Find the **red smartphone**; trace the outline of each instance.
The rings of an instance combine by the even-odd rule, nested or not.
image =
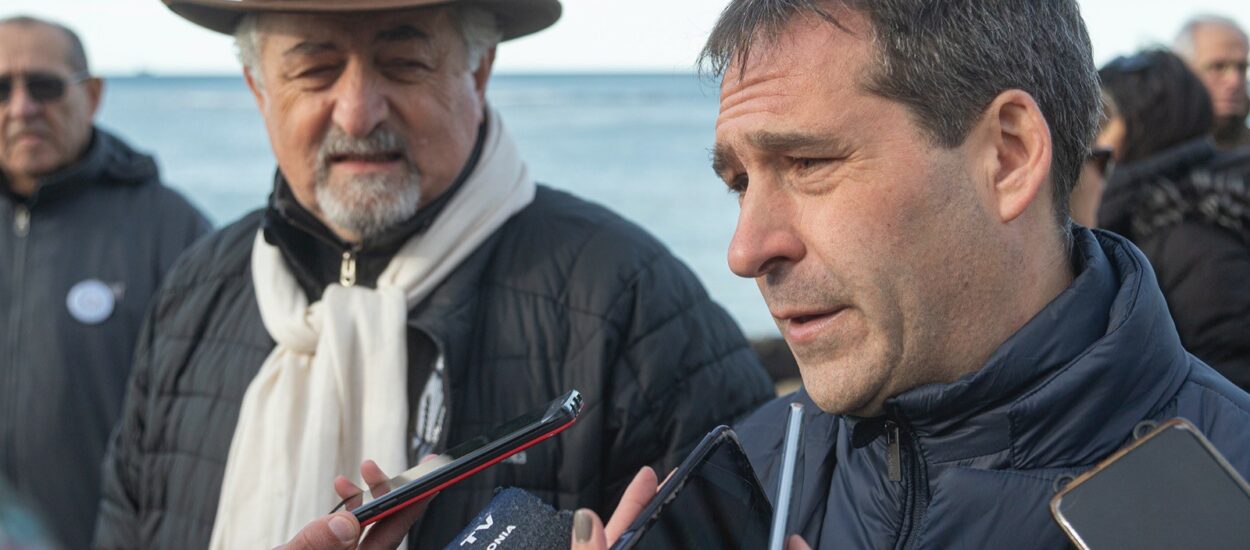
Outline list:
[[[556,435],[572,425],[582,409],[582,397],[578,391],[572,390],[543,408],[513,419],[490,432],[467,441],[369,490],[343,500],[331,513],[344,509],[351,511],[363,526],[376,522],[396,512],[540,442]]]

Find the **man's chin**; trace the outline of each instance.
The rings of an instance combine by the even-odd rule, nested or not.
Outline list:
[[[862,417],[880,416],[885,399],[879,395],[885,381],[858,378],[846,372],[838,372],[839,366],[829,364],[805,367],[800,362],[800,371],[805,389],[817,406],[826,413]]]

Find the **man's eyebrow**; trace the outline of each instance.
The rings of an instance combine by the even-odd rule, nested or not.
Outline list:
[[[841,141],[832,136],[797,132],[772,132],[762,131],[749,134],[746,139],[754,146],[769,152],[780,153],[795,151],[812,150],[827,151],[831,149],[840,149]]]
[[[713,171],[718,175],[724,175],[729,169],[731,164],[736,162],[736,156],[730,147],[720,144],[716,144],[713,148],[711,155]]]
[[[401,24],[378,33],[375,37],[374,42],[399,42],[411,40],[429,40],[430,38],[427,33],[409,24]]]
[[[291,57],[301,55],[311,55],[327,51],[334,51],[338,49],[334,43],[330,42],[317,42],[303,41],[290,48],[283,53],[283,57]]]

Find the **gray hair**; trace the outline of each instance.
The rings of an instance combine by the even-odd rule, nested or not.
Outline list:
[[[50,21],[29,16],[22,15],[0,19],[0,26],[11,25],[27,27],[34,26],[45,26],[58,31],[64,35],[68,45],[67,57],[66,62],[70,69],[76,73],[89,74],[89,66],[85,49],[79,36],[73,31],[64,25]]]
[[[502,33],[494,14],[480,7],[468,5],[452,6],[452,16],[463,41],[466,54],[467,70],[476,71],[489,50],[497,45],[502,39]],[[234,38],[237,58],[243,66],[257,83],[261,83],[257,71],[260,42],[258,29],[260,17],[260,13],[248,13],[241,18],[234,31]]]
[[[912,112],[934,145],[949,148],[960,146],[990,103],[1002,92],[1020,88],[1035,99],[1049,125],[1054,146],[1051,182],[1055,216],[1062,227],[1068,227],[1068,202],[1090,148],[1100,119],[1100,91],[1088,34],[1075,0],[733,0],[721,15],[698,60],[705,73],[722,79],[732,63],[744,66],[752,45],[773,46],[793,19],[799,16],[814,16],[845,30],[834,15],[841,7],[864,15],[869,21],[876,58],[860,86],[872,94],[903,104]]]
[[[1188,61],[1192,59],[1195,53],[1195,36],[1202,27],[1209,26],[1221,26],[1232,30],[1241,35],[1243,41],[1249,42],[1247,35],[1233,19],[1223,16],[1211,14],[1203,14],[1191,18],[1184,23],[1173,41],[1172,49],[1175,53]]]

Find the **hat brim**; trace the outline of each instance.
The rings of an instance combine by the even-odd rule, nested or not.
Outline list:
[[[421,8],[457,4],[473,5],[488,10],[496,16],[503,40],[509,40],[537,32],[554,24],[560,17],[562,9],[559,0],[358,0],[347,2],[328,2],[324,0],[164,0],[168,8],[180,16],[197,25],[223,34],[233,34],[238,23],[245,14],[268,12],[333,13],[366,12]]]

